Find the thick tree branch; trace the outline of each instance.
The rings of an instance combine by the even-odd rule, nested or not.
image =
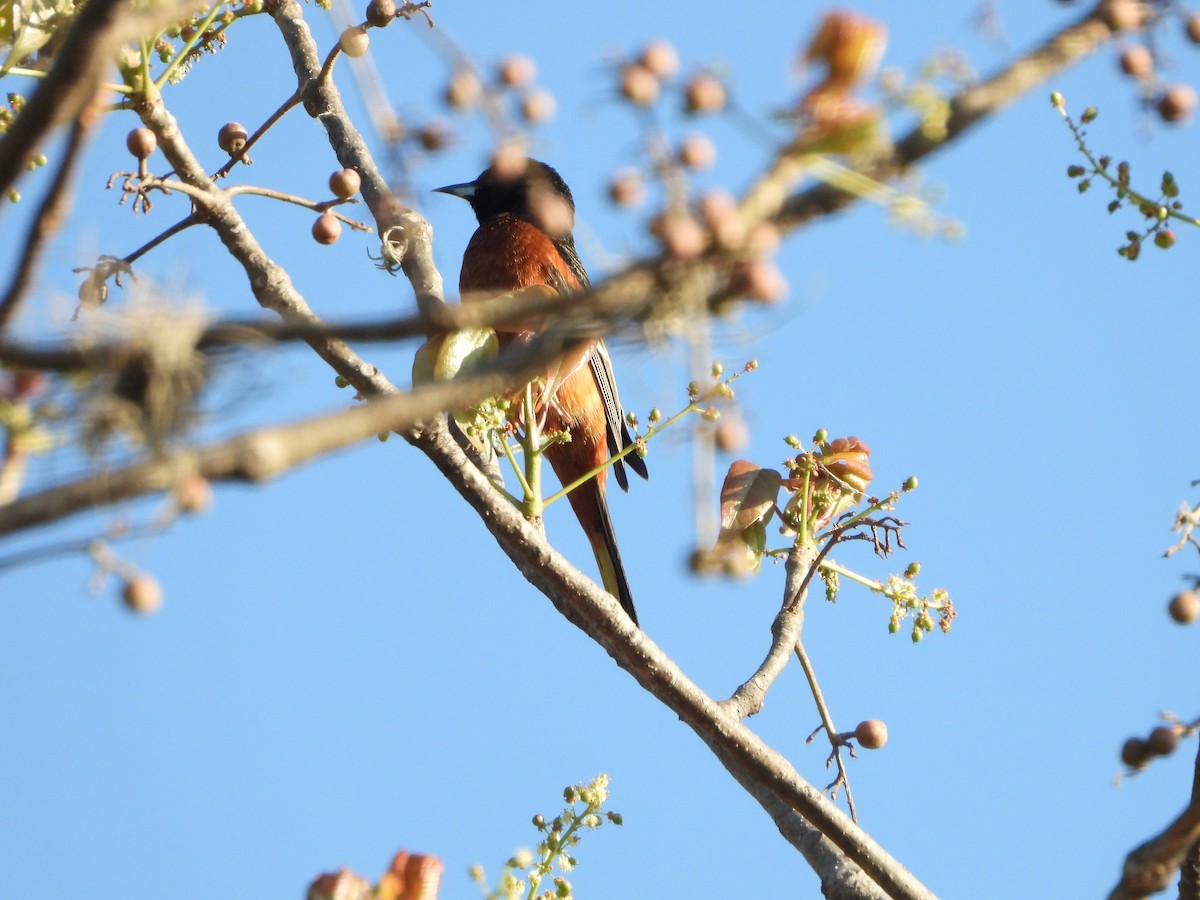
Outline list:
[[[512,322],[546,318],[552,314],[560,321],[565,308],[572,312],[573,331],[580,340],[607,333],[619,318],[611,308],[603,316],[592,309],[592,293],[573,297],[569,302],[540,293],[519,293],[491,299],[488,303],[441,306],[430,319],[422,315],[405,316],[374,322],[327,322],[316,319],[293,321],[230,318],[215,321],[204,327],[196,340],[195,349],[207,353],[245,345],[338,339],[360,343],[392,342],[421,336],[475,328],[499,327]],[[102,371],[121,365],[130,357],[130,344],[125,340],[95,341],[90,338],[85,344],[75,340],[37,343],[0,340],[0,365],[54,372]]]
[[[1200,839],[1192,844],[1186,853],[1180,868],[1179,893],[1179,900],[1200,900]],[[1194,765],[1191,799],[1192,804],[1200,803],[1200,749],[1198,749]]]
[[[268,480],[294,467],[394,427],[406,427],[414,420],[413,411],[421,405],[412,403],[412,397],[396,397],[293,424],[265,428],[208,446],[169,452],[149,460],[115,470],[96,473],[64,485],[50,488],[0,507],[0,536],[52,523],[72,514],[121,502],[145,495],[172,490],[188,476],[199,474],[212,481],[257,482]],[[429,406],[436,411],[436,398]]]
[[[450,437],[441,418],[436,424],[415,438],[415,445],[425,452],[479,514],[497,542],[531,584],[540,589],[566,618],[598,642],[621,667],[686,722],[712,749],[739,782],[756,784],[754,795],[813,866],[829,861],[833,846],[842,851],[889,895],[898,898],[930,898],[930,892],[814,787],[799,776],[789,762],[689,680],[673,661],[621,612],[618,601],[580,573],[541,538],[537,531],[497,494]],[[799,825],[793,814],[803,817],[815,831],[795,840]],[[824,867],[817,872],[824,880],[832,875]]]
[[[1109,896],[1109,900],[1138,900],[1167,888],[1191,848],[1200,838],[1200,804],[1193,800],[1177,818],[1160,834],[1131,851],[1126,860],[1121,879]]]
[[[446,410],[466,407],[486,397],[503,395],[514,382],[528,381],[564,352],[566,340],[556,327],[502,358],[452,381],[425,385],[407,393],[380,394],[368,404],[288,425],[258,430],[205,447],[178,450],[116,470],[89,475],[73,482],[39,491],[0,507],[0,536],[47,525],[73,514],[173,488],[181,476],[195,472],[215,481],[263,481],[315,458],[386,431],[406,432]]]

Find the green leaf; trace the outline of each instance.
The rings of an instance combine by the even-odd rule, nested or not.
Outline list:
[[[11,45],[10,50],[0,70],[0,75],[4,74],[13,66],[25,61],[47,43],[59,27],[75,15],[73,0],[0,0],[0,45]]]

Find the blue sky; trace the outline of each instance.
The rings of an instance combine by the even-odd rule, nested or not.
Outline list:
[[[791,288],[786,303],[719,323],[714,352],[730,368],[753,356],[761,368],[737,389],[752,442],[739,456],[778,466],[787,434],[857,434],[869,443],[879,491],[917,473],[922,487],[902,501],[909,552],[886,562],[850,547],[837,559],[877,578],[920,560],[922,588],[949,587],[960,614],[949,636],[888,636],[886,605],[847,584],[836,606],[811,597],[804,635],[838,725],[885,718],[891,742],[849,765],[861,823],[938,895],[982,897],[1097,895],[1115,883],[1123,855],[1181,810],[1191,786],[1191,746],[1114,789],[1121,740],[1154,727],[1159,710],[1195,715],[1187,670],[1197,635],[1168,621],[1164,604],[1196,565],[1188,553],[1163,562],[1171,520],[1197,472],[1190,364],[1200,317],[1194,298],[1194,234],[1131,265],[1113,252],[1135,220],[1108,217],[1099,191],[1080,198],[1064,170],[1076,160],[1069,134],[1046,99],[1052,86],[1076,109],[1100,106],[1090,139],[1153,188],[1163,167],[1175,172],[1186,204],[1200,179],[1195,126],[1170,130],[1145,119],[1110,47],[928,161],[922,178],[943,193],[938,210],[965,223],[964,241],[922,240],[889,226],[882,210],[864,205],[793,234],[778,256]],[[607,772],[625,825],[586,838],[572,879],[580,896],[817,896],[817,879],[695,737],[554,611],[510,566],[478,521],[425,459],[398,440],[367,443],[260,488],[220,488],[211,512],[120,551],[163,581],[166,607],[151,619],[126,615],[110,586],[91,597],[83,558],[0,573],[0,867],[12,896],[299,896],[314,874],[344,865],[375,878],[397,848],[437,854],[447,863],[444,898],[475,896],[464,870],[478,862],[494,873],[515,848],[535,842],[530,815],[557,811],[562,786]],[[690,4],[687,20],[657,4],[614,4],[436,5],[437,26],[486,66],[518,50],[533,57],[560,110],[535,147],[575,188],[582,255],[596,281],[610,263],[651,248],[640,214],[617,213],[603,199],[608,174],[639,159],[636,119],[613,97],[609,60],[661,35],[674,40],[686,67],[722,66],[744,108],[763,119],[802,90],[791,63],[821,9],[783,4]],[[610,503],[644,629],[705,689],[724,697],[749,674],[765,649],[783,581],[777,569],[740,584],[693,579],[684,570],[693,528],[688,445],[680,432],[651,447],[651,479]],[[77,267],[99,253],[127,253],[186,212],[176,196],[137,219],[101,188],[112,170],[127,167],[128,116],[113,116],[95,141],[78,189],[78,217],[52,250],[28,333],[69,327]],[[373,239],[347,233],[333,248],[315,246],[306,212],[246,197],[238,207],[317,312],[336,319],[411,311],[411,289],[372,266]],[[291,66],[267,20],[250,22],[167,98],[193,145],[216,168],[215,131],[228,119],[257,124],[290,92]],[[1057,4],[997,4],[1012,50],[983,39],[962,4],[942,2],[905,21],[885,2],[859,5],[890,26],[886,63],[910,71],[935,51],[956,46],[985,74],[1080,12]],[[340,408],[351,401],[311,352],[251,353],[219,376],[208,434]],[[148,257],[140,273],[226,313],[258,309],[213,235],[195,228]],[[468,124],[456,148],[413,173],[448,285],[474,224],[465,203],[423,190],[475,177],[487,156],[487,131]],[[237,178],[318,197],[334,164],[318,125],[294,112],[266,139]],[[373,34],[372,52],[399,110],[419,120],[433,114],[446,70],[417,22]],[[753,725],[817,785],[827,781],[821,744],[803,744],[818,721],[800,672],[789,667]],[[683,350],[668,341],[648,348],[620,338],[610,342],[626,407],[675,409],[684,402]],[[696,185],[744,188],[771,150],[726,121],[684,123],[666,115],[672,135],[700,129],[718,141],[720,160]],[[552,542],[589,573],[592,555],[564,506],[547,518]],[[88,516],[10,542],[0,552],[98,533],[109,518]],[[1200,65],[1172,31],[1165,43],[1175,81],[1195,80]],[[362,351],[396,381],[406,381],[413,348]],[[307,11],[323,48],[337,35],[322,12]],[[351,111],[367,122],[346,72],[338,74]],[[157,507],[139,502],[118,511],[144,521]],[[56,463],[38,477],[67,477],[76,463]],[[3,226],[14,236],[28,203]]]

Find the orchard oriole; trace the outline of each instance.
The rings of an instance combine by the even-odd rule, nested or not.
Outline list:
[[[589,279],[574,247],[574,199],[564,180],[552,167],[532,159],[510,172],[493,165],[473,181],[435,189],[468,200],[480,224],[465,250],[459,284],[463,300],[481,299],[536,285],[549,285],[565,296],[589,288]],[[609,355],[602,339],[563,358],[555,391],[546,404],[546,430],[569,432],[570,441],[554,443],[545,452],[559,480],[567,486],[632,443],[617,391]],[[569,493],[567,497],[591,544],[606,590],[616,597],[636,625],[637,618],[606,501],[607,469]],[[634,452],[612,465],[614,477],[622,490],[629,490],[624,463],[644,478],[648,476],[645,461]],[[501,334],[502,345],[529,331],[516,326],[515,333]]]

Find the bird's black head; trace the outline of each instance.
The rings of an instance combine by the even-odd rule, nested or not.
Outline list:
[[[568,186],[556,170],[540,161],[527,159],[523,166],[489,167],[472,182],[445,186],[434,190],[467,199],[481,225],[497,215],[508,214],[532,223],[554,239],[570,235],[574,222],[574,201]]]

